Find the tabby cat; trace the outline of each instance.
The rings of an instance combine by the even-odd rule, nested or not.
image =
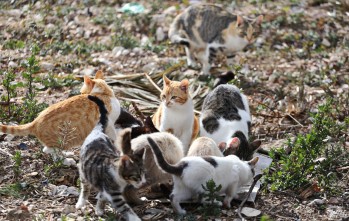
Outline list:
[[[217,50],[228,57],[233,57],[235,52],[242,50],[249,44],[253,43],[256,37],[259,33],[260,25],[264,16],[260,16],[252,22],[248,23],[240,16],[233,15],[223,8],[221,7],[209,4],[195,4],[186,9],[175,18],[170,27],[168,35],[172,43],[184,44],[187,57],[187,62],[189,66],[195,66],[195,56],[201,62],[203,74],[209,74],[211,61],[216,57]]]
[[[200,120],[200,136],[204,136],[212,138],[216,143],[225,142],[230,145],[239,142],[239,147],[234,153],[243,160],[248,160],[252,159],[253,154],[260,145],[261,144],[259,140],[249,143],[249,134],[251,123],[251,118],[247,99],[236,86],[223,84],[218,86],[207,95],[203,102]],[[235,141],[237,137],[239,140]]]
[[[171,134],[167,132],[156,132],[158,133],[145,134],[140,136],[136,138],[131,141],[132,150],[137,151],[144,150],[143,160],[143,164],[145,169],[145,174],[146,182],[147,186],[151,186],[154,191],[158,191],[162,187],[166,188],[170,182],[172,184],[172,177],[169,173],[164,173],[158,165],[157,165],[149,145],[147,138],[149,136],[158,144],[162,152],[165,159],[170,163],[177,163],[180,159],[184,157],[184,153],[183,146],[181,142],[178,138]],[[136,192],[130,188],[127,194],[127,200],[132,203],[136,204],[140,204],[142,203],[136,195]],[[165,190],[165,194],[171,190]]]
[[[109,201],[114,209],[121,215],[123,219],[131,221],[139,221],[141,220],[132,209],[125,201],[123,195],[124,190],[127,185],[132,185],[138,188],[145,181],[142,162],[143,149],[137,152],[132,151],[130,142],[131,138],[131,134],[129,130],[122,136],[123,140],[121,143],[122,157],[117,153],[117,149],[110,138],[105,133],[107,122],[107,111],[103,101],[97,97],[91,96],[87,97],[97,104],[100,110],[100,120],[89,135],[88,135],[81,148],[80,155],[79,169],[81,184],[81,192],[76,207],[78,209],[84,206],[89,195],[91,187],[98,189],[97,202],[95,211],[98,216],[103,215],[105,203]]]
[[[254,168],[259,158],[257,157],[250,161],[241,161],[236,155],[231,155],[224,157],[208,156],[204,157],[198,156],[191,156],[182,158],[177,164],[170,164],[165,160],[161,151],[156,142],[150,137],[148,137],[148,141],[155,156],[155,158],[159,166],[165,171],[173,175],[174,187],[170,197],[172,206],[178,214],[186,214],[185,210],[181,208],[180,203],[185,200],[191,199],[192,197],[199,198],[200,195],[204,193],[203,185],[205,185],[208,180],[213,179],[216,184],[222,186],[220,193],[225,193],[225,197],[223,203],[224,206],[230,208],[231,201],[237,192],[239,187],[246,184],[251,181],[254,175]]]
[[[185,79],[181,81],[170,81],[164,74],[163,78],[164,86],[160,96],[162,102],[153,117],[153,121],[156,127],[162,132],[166,131],[173,134],[180,139],[183,144],[184,150],[184,154],[186,154],[188,150],[189,146],[192,141],[197,135],[199,131],[199,127],[198,120],[194,113],[194,106],[193,101],[189,93],[189,81]]]
[[[46,153],[51,153],[55,157],[57,157],[55,148],[66,150],[76,146],[80,146],[99,120],[100,112],[97,104],[89,99],[89,95],[97,97],[105,103],[107,110],[107,115],[106,132],[109,137],[115,141],[116,135],[114,123],[120,114],[120,105],[118,100],[115,96],[113,91],[106,83],[103,79],[103,73],[98,71],[94,80],[87,76],[84,76],[84,83],[80,91],[81,95],[74,96],[50,106],[41,112],[35,120],[30,123],[16,126],[0,125],[0,130],[5,133],[23,136],[28,135],[35,135],[45,146],[43,150]],[[63,126],[69,124],[69,128]]]

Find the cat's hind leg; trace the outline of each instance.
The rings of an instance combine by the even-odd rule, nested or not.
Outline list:
[[[184,201],[185,200],[191,199],[193,195],[191,191],[186,188],[187,187],[182,186],[179,188],[175,185],[172,193],[170,196],[171,204],[174,209],[178,214],[182,214],[182,215],[186,214],[186,210],[185,210],[180,206],[180,202]]]
[[[232,183],[226,190],[225,194],[226,194],[224,199],[223,202],[223,206],[227,208],[231,208],[231,202],[238,189],[238,183],[236,182]]]
[[[102,196],[104,195],[99,192],[97,196],[96,195],[97,200],[98,198],[97,203],[95,208],[95,212],[97,216],[102,216],[104,214],[104,210],[105,206],[108,201],[104,196]]]

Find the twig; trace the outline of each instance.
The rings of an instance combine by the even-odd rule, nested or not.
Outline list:
[[[133,105],[134,109],[139,117],[140,117],[142,122],[143,122],[143,126],[145,124],[145,120],[146,118],[142,112],[140,111],[138,107],[134,101],[132,101],[131,104]]]
[[[153,73],[153,69],[149,74],[145,73],[144,74],[146,77],[155,88],[160,92],[162,91],[160,87],[158,87],[158,85],[153,81],[149,75],[152,73]]]
[[[255,176],[248,192],[245,198],[241,203],[239,206],[238,210],[238,214],[241,219],[244,220],[246,220],[242,217],[241,212],[242,208],[245,203],[249,197],[251,192],[252,192],[253,189],[257,182],[262,176],[262,174],[259,174]]]
[[[8,105],[12,103],[16,103],[13,101],[8,101],[10,102],[6,101],[0,101],[0,105],[4,105],[4,106]]]
[[[296,122],[302,127],[304,127],[304,125],[303,125],[297,120],[292,116],[289,114],[285,115],[288,116],[294,120]]]
[[[12,159],[13,155],[1,149],[0,148],[0,152],[11,157]]]
[[[336,170],[338,171],[345,170],[349,169],[349,166],[345,166],[343,167],[337,168]]]

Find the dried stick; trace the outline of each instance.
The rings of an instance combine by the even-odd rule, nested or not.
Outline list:
[[[137,115],[141,118],[141,121],[143,122],[143,126],[145,124],[145,120],[146,118],[142,112],[140,111],[138,107],[134,101],[132,101],[131,104],[133,105],[134,109],[135,110]]]
[[[262,174],[259,174],[255,176],[248,192],[245,198],[241,203],[239,206],[238,210],[238,214],[241,219],[244,220],[246,220],[242,217],[241,212],[242,208],[245,203],[249,197],[249,196],[257,182],[262,176]]]
[[[150,74],[154,71],[152,70],[149,74],[145,73],[144,74],[146,77],[155,88],[160,92],[162,91],[160,87],[158,87],[158,85],[153,81],[149,75]]]

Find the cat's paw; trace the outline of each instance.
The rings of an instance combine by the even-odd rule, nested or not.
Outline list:
[[[63,161],[63,165],[70,166],[77,166],[77,164],[75,160],[71,158],[65,158]]]
[[[223,205],[223,207],[227,208],[231,208],[231,200],[224,200]]]
[[[182,209],[178,209],[177,212],[177,213],[181,215],[185,215],[186,214],[186,210]]]
[[[102,216],[104,214],[104,210],[101,208],[96,208],[95,210],[95,214],[98,216]]]
[[[80,209],[84,207],[86,203],[86,201],[84,200],[80,200],[76,203],[75,207],[76,209]]]

